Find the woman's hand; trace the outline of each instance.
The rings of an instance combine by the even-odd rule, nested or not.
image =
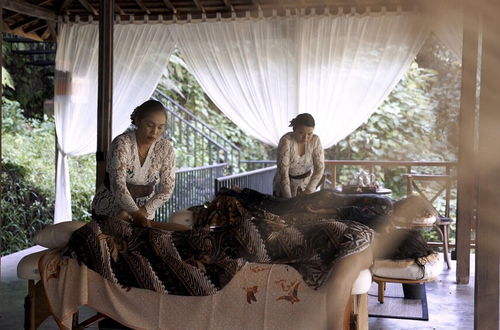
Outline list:
[[[147,219],[147,213],[144,207],[141,207],[140,209],[131,214],[132,219],[132,223],[138,226],[143,227],[151,227],[151,224],[149,219]]]
[[[308,204],[305,208],[308,212],[313,213],[320,213],[320,209],[315,209],[313,208],[309,205]]]

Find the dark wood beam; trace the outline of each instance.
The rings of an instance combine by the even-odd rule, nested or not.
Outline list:
[[[33,33],[38,31],[42,29],[46,29],[47,27],[46,21],[40,21],[40,22],[26,29],[24,29],[24,33],[25,32],[29,34],[29,33]]]
[[[39,41],[43,41],[43,40],[39,35],[32,33],[25,33],[24,31],[20,30],[19,29],[15,31],[13,30],[3,21],[2,28],[2,32],[10,33],[18,36],[34,40]]]
[[[480,92],[478,168],[478,191],[476,245],[476,255],[474,297],[474,329],[478,330],[489,329],[499,329],[499,301],[500,239],[500,149],[498,145],[500,140],[500,83],[498,78],[500,74],[500,59],[499,38],[500,22],[497,15],[500,11],[500,0],[481,0],[477,5],[481,6],[481,12],[482,24]]]
[[[19,28],[23,28],[39,20],[38,18],[27,18],[29,19],[22,20],[18,22],[11,24],[10,27],[13,30],[15,30]]]
[[[477,201],[476,179],[477,167],[476,161],[477,157],[476,145],[477,139],[476,91],[479,48],[479,22],[477,6],[469,6],[463,11],[469,14],[464,16],[462,63],[461,102],[459,121],[459,153],[457,191],[457,199],[456,246],[457,258],[456,279],[458,284],[468,284],[470,272],[470,248],[472,221],[475,216],[475,212]]]
[[[72,0],[64,0],[60,7],[59,8],[59,12],[61,12],[65,11],[68,6],[74,1]]]
[[[116,12],[120,15],[125,16],[123,15],[127,15],[123,10],[116,2],[116,0],[114,4],[115,8],[115,12]]]
[[[47,21],[48,30],[51,38],[54,42],[57,42],[57,32],[55,23],[50,21]],[[48,38],[43,38],[46,39]]]
[[[96,190],[104,181],[107,155],[110,149],[112,133],[112,111],[113,89],[113,45],[114,1],[100,0],[99,14],[99,52],[98,71],[97,126],[97,146],[96,159],[97,163],[96,180]]]
[[[256,8],[254,9],[261,10],[261,7],[259,2],[257,1],[259,0],[251,0],[252,5]]]
[[[141,9],[149,15],[150,13],[149,9],[147,8],[142,0],[134,0]]]
[[[201,12],[205,13],[205,10],[201,4],[198,0],[193,0],[193,1],[196,6]]]
[[[40,6],[34,5],[26,1],[22,0],[4,0],[3,4],[3,8],[10,10],[17,13],[32,17],[36,17],[41,19],[53,21],[57,21],[57,16],[55,12],[49,9]]]
[[[86,0],[78,0],[87,11],[89,11],[92,15],[97,16],[98,16],[98,13],[96,9]]]
[[[169,8],[175,15],[177,12],[177,10],[173,5],[170,0],[162,0],[166,7]]]
[[[230,0],[223,0],[224,3],[226,7],[230,9],[232,11],[234,11],[234,9],[232,5],[229,1]]]

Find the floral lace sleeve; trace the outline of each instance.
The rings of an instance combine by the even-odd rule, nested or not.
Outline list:
[[[127,175],[127,161],[131,147],[130,143],[128,143],[126,137],[119,137],[113,141],[110,156],[107,163],[107,172],[109,173],[110,183],[110,189],[115,197],[116,202],[120,207],[122,209],[130,213],[136,212],[139,208],[132,197],[127,187],[126,181]]]
[[[324,171],[324,151],[321,143],[319,137],[316,137],[316,142],[312,154],[314,169],[310,180],[306,188],[306,193],[310,193],[314,192],[323,175]]]
[[[281,185],[282,197],[288,198],[292,197],[291,191],[289,174],[290,162],[290,142],[288,138],[282,137],[279,143],[277,151],[277,166],[280,176],[281,181],[278,183]]]
[[[160,179],[159,183],[161,187],[159,191],[148,200],[145,205],[146,210],[149,217],[153,217],[156,210],[167,201],[170,197],[174,189],[175,185],[175,156],[173,148],[171,144],[167,142],[165,150],[162,150],[164,154],[163,157],[163,162],[161,166],[160,173]]]

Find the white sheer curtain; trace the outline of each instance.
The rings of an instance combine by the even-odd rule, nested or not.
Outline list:
[[[58,154],[55,209],[54,220],[58,222],[71,220],[71,197],[67,156],[80,156],[96,151],[97,123],[97,80],[98,58],[98,24],[62,24],[59,33],[56,60],[56,82],[55,111],[56,129],[58,141]],[[115,26],[114,35],[113,115],[113,137],[123,132],[130,123],[129,116],[133,109],[151,96],[160,79],[175,44],[165,24],[124,24]]]
[[[288,123],[297,113],[308,112],[315,116],[317,125],[316,132],[322,140],[324,147],[329,147],[350,133],[367,119],[401,78],[424,41],[428,31],[421,16],[412,13],[390,14],[381,15],[300,16],[216,22],[203,22],[172,26],[172,30],[186,62],[210,98],[228,117],[247,133],[268,144],[276,145],[281,135],[288,131]]]
[[[428,0],[424,2],[425,13],[429,18],[429,22],[431,22],[431,28],[440,41],[451,50],[458,60],[461,60],[462,56],[463,32],[463,9],[464,7],[461,1],[449,0],[444,0],[436,1]]]

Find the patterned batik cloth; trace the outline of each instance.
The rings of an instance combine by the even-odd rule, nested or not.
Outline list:
[[[316,290],[328,280],[334,264],[342,258],[364,250],[371,244],[374,234],[370,228],[355,222],[340,222],[333,220],[313,220],[297,224],[291,224],[281,217],[257,207],[247,208],[236,197],[220,195],[209,204],[195,208],[195,223],[199,226],[189,231],[170,232],[151,228],[136,227],[125,221],[106,218],[97,219],[75,232],[64,254],[75,258],[108,280],[126,287],[142,288],[170,294],[201,296],[213,294],[224,287],[243,266],[246,262],[284,264],[294,267],[302,276],[305,283]]]

